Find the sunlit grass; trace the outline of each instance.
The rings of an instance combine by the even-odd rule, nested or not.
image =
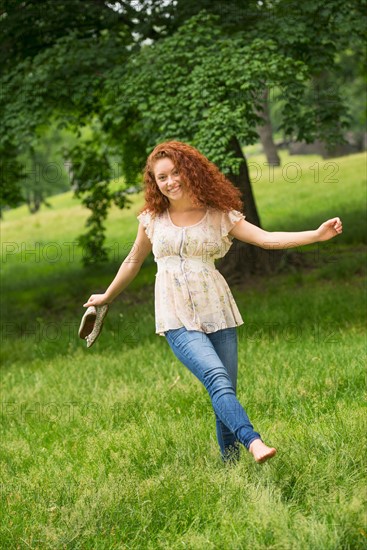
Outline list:
[[[331,185],[314,182],[308,163],[323,162],[318,158],[296,158],[302,168],[302,180],[295,186],[281,179],[282,168],[275,169],[275,183],[263,179],[253,185],[264,226],[269,229],[297,230],[321,223],[326,216],[340,215],[344,221],[344,235],[333,245],[311,246],[307,270],[290,269],[279,275],[245,282],[233,292],[246,324],[239,328],[239,373],[238,394],[257,430],[279,451],[275,459],[260,467],[243,448],[239,465],[225,468],[220,461],[215,435],[214,416],[204,387],[173,357],[164,338],[155,335],[153,292],[155,265],[150,256],[134,283],[111,307],[98,342],[89,351],[77,336],[83,301],[93,291],[105,290],[135,234],[142,197],[137,195],[130,210],[111,210],[107,225],[107,242],[123,244],[114,259],[104,267],[83,269],[78,251],[72,259],[64,253],[56,262],[43,256],[51,242],[61,247],[81,233],[87,214],[70,194],[52,198],[55,207],[30,217],[24,209],[6,213],[2,226],[3,255],[2,314],[2,510],[0,548],[151,549],[305,549],[326,550],[366,548],[367,536],[365,521],[365,442],[366,426],[363,402],[365,351],[365,216],[363,204],[364,155],[356,155],[337,160],[341,180]],[[22,252],[21,243],[32,253],[36,242],[42,243],[40,255]],[[15,243],[19,250],[6,256],[3,243]]]

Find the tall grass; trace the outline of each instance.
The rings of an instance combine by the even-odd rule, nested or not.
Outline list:
[[[246,323],[239,330],[239,396],[255,426],[267,442],[279,448],[276,458],[260,467],[243,448],[239,465],[223,466],[215,438],[214,416],[205,390],[173,356],[164,339],[154,334],[153,295],[154,263],[150,257],[136,280],[111,308],[99,341],[88,351],[76,334],[84,300],[92,291],[103,290],[112,277],[120,258],[103,268],[87,270],[81,266],[79,250],[72,259],[64,254],[55,262],[36,254],[22,255],[21,242],[31,250],[36,242],[62,244],[82,230],[84,215],[78,204],[71,208],[70,196],[53,197],[54,209],[29,216],[20,210],[6,213],[2,225],[3,253],[2,356],[2,513],[0,541],[1,548],[134,549],[328,549],[361,549],[366,547],[365,503],[365,416],[363,402],[365,351],[365,244],[362,177],[363,155],[336,159],[342,180],[332,185],[316,185],[308,173],[311,160],[325,166],[320,159],[297,158],[303,177],[294,187],[282,177],[282,168],[277,169],[275,182],[260,180],[253,186],[265,228],[291,230],[317,226],[325,218],[340,214],[345,224],[344,234],[336,243],[307,248],[308,268],[302,271],[294,269],[269,279],[259,278],[233,290]],[[134,238],[135,215],[143,199],[135,197],[131,210],[111,213],[108,230],[108,241],[126,244]],[[16,243],[20,249],[9,254],[3,243]]]

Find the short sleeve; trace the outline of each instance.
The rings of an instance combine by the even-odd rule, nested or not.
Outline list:
[[[229,233],[238,222],[245,218],[244,214],[240,212],[235,210],[230,210],[232,211],[222,213],[221,224],[221,237],[223,238],[228,237],[231,241],[233,237]]]
[[[154,218],[150,212],[146,210],[145,211],[138,215],[137,218],[139,221],[143,226],[148,237],[151,242],[153,241],[154,227]]]

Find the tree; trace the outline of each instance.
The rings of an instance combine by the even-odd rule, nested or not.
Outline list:
[[[241,146],[257,139],[256,127],[259,123],[264,91],[277,89],[284,133],[309,142],[318,137],[337,142],[343,133],[345,111],[337,91],[330,98],[323,89],[316,95],[311,84],[318,79],[320,62],[332,76],[335,71],[335,51],[353,35],[358,43],[363,35],[362,2],[333,0],[326,5],[320,0],[312,0],[304,5],[284,0],[258,2],[251,0],[245,3],[235,0],[179,0],[173,4],[162,0],[118,1],[113,4],[102,0],[73,0],[57,3],[47,0],[40,5],[36,0],[6,1],[0,22],[5,38],[0,50],[2,95],[0,104],[5,131],[0,137],[0,153],[12,151],[14,160],[31,141],[36,129],[54,116],[63,127],[73,127],[77,133],[82,125],[93,125],[92,143],[81,141],[67,156],[75,162],[74,185],[93,211],[85,244],[91,247],[89,259],[103,258],[103,223],[109,203],[113,200],[106,182],[111,172],[108,152],[121,155],[121,165],[128,184],[119,197],[125,197],[129,186],[137,180],[147,152],[158,140],[179,137],[197,145],[243,189],[249,219],[260,224]],[[162,72],[168,91],[159,77],[162,68],[156,57],[161,51],[171,68]],[[156,109],[146,81],[152,83],[161,112]],[[8,173],[6,188],[13,189],[16,181]],[[188,38],[187,34],[190,27],[197,33]],[[234,264],[233,269],[240,273],[242,267]],[[225,69],[227,80],[223,79],[221,68]],[[208,11],[200,16],[196,15],[204,8]],[[95,152],[94,158],[89,155],[88,148]],[[94,254],[99,246],[102,254]],[[188,52],[180,50],[183,43]]]
[[[272,166],[281,166],[280,158],[275,144],[273,138],[273,129],[269,105],[269,92],[268,88],[264,88],[262,92],[262,97],[261,108],[258,112],[259,117],[263,120],[258,124],[256,129],[260,139],[265,155],[266,155],[268,164]]]
[[[8,140],[3,140],[0,146],[0,218],[4,209],[17,206],[21,203],[23,199],[20,186],[25,177],[22,165],[18,157],[18,152],[15,146]]]
[[[62,128],[69,127],[78,133],[80,127],[91,122],[98,107],[99,92],[105,71],[123,61],[127,54],[127,48],[133,41],[129,28],[132,24],[128,17],[111,9],[107,2],[95,0],[70,0],[63,2],[28,0],[5,0],[0,15],[0,26],[3,39],[0,45],[0,106],[3,131],[0,135],[0,152],[12,149],[15,155],[26,155],[41,127],[46,129],[52,119]],[[4,177],[8,178],[9,163],[4,163]]]
[[[59,129],[68,128],[77,135],[80,149],[89,148],[89,141],[81,139],[80,127],[94,124],[100,101],[100,94],[105,73],[116,65],[124,63],[134,40],[129,29],[130,19],[112,10],[106,2],[73,0],[57,3],[47,0],[40,5],[36,0],[6,2],[0,23],[5,36],[0,48],[1,67],[0,84],[1,93],[0,104],[2,123],[4,130],[0,135],[0,151],[2,163],[3,205],[17,205],[22,198],[22,188],[30,183],[20,181],[21,173],[26,179],[26,174],[14,168],[24,166],[24,158],[32,151],[35,137],[53,121]],[[104,237],[103,218],[105,210],[101,198],[101,190],[108,190],[108,185],[98,185],[105,174],[112,174],[111,166],[105,167],[102,162],[108,163],[107,153],[94,157],[87,171],[83,164],[82,153],[77,161],[73,155],[79,149],[71,147],[70,152],[64,150],[65,160],[74,161],[72,182],[78,193],[84,192],[83,203],[93,211],[87,222],[89,231],[79,243],[87,246],[86,257],[93,261],[107,258],[103,247]],[[95,124],[92,141],[102,143],[106,137],[99,133]],[[113,198],[121,205],[125,204],[118,191],[107,199],[107,208]],[[41,200],[42,191],[39,186],[31,192],[37,203]],[[81,181],[80,174],[91,179]]]
[[[241,189],[244,200],[246,217],[252,224],[261,225],[252,191],[245,158],[242,152],[241,143],[251,144],[257,140],[256,127],[260,120],[258,112],[263,98],[261,92],[270,82],[282,90],[282,122],[285,134],[291,138],[312,140],[319,129],[325,131],[325,126],[315,126],[315,111],[319,106],[309,103],[308,86],[310,75],[307,65],[283,54],[274,41],[261,39],[248,40],[237,34],[229,36],[223,32],[218,17],[209,15],[204,12],[187,21],[172,35],[144,48],[131,58],[124,69],[117,68],[106,85],[104,112],[100,115],[105,132],[112,135],[123,135],[126,120],[130,118],[140,122],[128,130],[130,140],[134,133],[144,137],[149,146],[147,152],[157,143],[169,139],[178,139],[194,144],[214,162]],[[267,252],[243,243],[236,243],[233,252],[222,265],[222,272],[233,281],[239,281],[246,273],[269,270],[275,265],[274,252]],[[335,110],[335,105],[331,103],[324,107],[324,118],[327,122]],[[123,78],[125,95],[118,97],[112,92]]]
[[[47,197],[70,190],[70,184],[68,174],[60,150],[66,139],[70,142],[70,137],[58,130],[50,123],[49,127],[39,128],[38,132],[33,141],[23,155],[20,156],[24,168],[25,178],[20,184],[22,193],[28,206],[30,213],[34,213],[38,211],[42,204],[50,206],[47,201]]]

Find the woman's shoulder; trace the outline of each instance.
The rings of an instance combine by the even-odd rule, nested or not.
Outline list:
[[[161,230],[161,222],[164,217],[164,211],[162,215],[148,209],[143,209],[137,216],[138,221],[142,224],[149,239],[153,242],[153,238],[155,234]]]
[[[227,237],[229,233],[238,222],[245,218],[243,213],[234,209],[230,210],[222,210],[215,208],[209,208],[208,211],[208,225],[218,236],[222,237]]]
[[[161,212],[163,213],[158,213],[154,211],[147,208],[145,208],[137,215],[137,219],[145,226],[150,225],[154,225],[158,222],[161,222],[167,220],[167,211]]]
[[[147,208],[143,208],[137,216],[138,219],[141,220],[145,219],[148,220],[153,220],[161,215],[159,214],[158,214],[153,210],[150,209],[146,207]]]
[[[208,207],[208,215],[212,218],[220,220],[227,219],[239,219],[244,218],[244,214],[241,212],[235,209],[221,209],[210,207]]]
[[[150,222],[152,218],[152,214],[149,210],[145,209],[146,210],[142,210],[137,216],[137,219],[144,225],[145,225]]]

